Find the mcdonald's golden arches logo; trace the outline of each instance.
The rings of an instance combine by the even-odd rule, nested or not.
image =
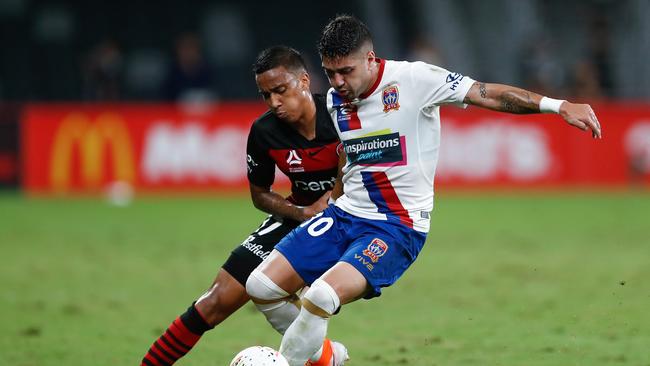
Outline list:
[[[54,192],[63,192],[68,191],[72,183],[73,154],[75,145],[79,147],[80,170],[79,174],[83,188],[90,190],[96,190],[100,189],[105,177],[105,154],[112,154],[110,161],[114,180],[127,182],[133,184],[135,179],[135,167],[133,147],[126,123],[120,115],[113,113],[103,113],[93,120],[84,113],[74,112],[65,117],[60,124],[54,137],[50,165],[50,181]]]

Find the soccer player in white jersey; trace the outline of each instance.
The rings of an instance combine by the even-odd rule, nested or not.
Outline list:
[[[303,297],[301,311],[283,336],[280,351],[292,366],[302,365],[321,345],[326,333],[328,320],[342,305],[359,299],[380,296],[381,288],[392,285],[413,262],[424,244],[429,227],[429,213],[433,207],[433,183],[440,141],[439,107],[443,105],[465,106],[469,104],[493,110],[512,113],[557,113],[570,125],[592,133],[594,138],[601,138],[600,124],[590,106],[552,99],[511,86],[478,82],[460,74],[420,62],[389,61],[376,58],[369,30],[363,23],[351,16],[337,16],[324,28],[318,46],[323,66],[332,87],[328,93],[328,108],[347,155],[347,163],[343,169],[344,193],[322,213],[290,233],[277,245],[271,255],[252,273],[247,282],[247,290],[255,302],[283,304],[279,289],[292,293],[306,284],[311,286]],[[264,313],[272,318],[273,310]]]

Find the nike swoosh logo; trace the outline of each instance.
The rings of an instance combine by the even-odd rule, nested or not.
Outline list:
[[[325,149],[327,148],[325,147],[323,147],[315,151],[311,151],[309,152],[309,156],[313,156],[312,157],[319,153]]]

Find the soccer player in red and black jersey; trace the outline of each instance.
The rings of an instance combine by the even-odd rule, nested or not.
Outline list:
[[[198,341],[203,333],[213,328],[249,301],[245,286],[250,273],[268,256],[278,242],[294,228],[326,207],[337,176],[339,157],[337,151],[339,140],[327,110],[324,97],[310,93],[310,81],[302,56],[294,49],[283,46],[275,46],[261,52],[253,68],[259,90],[269,109],[253,123],[248,139],[247,148],[248,176],[252,201],[257,208],[270,214],[253,233],[234,249],[218,273],[211,287],[182,314],[170,326],[153,344],[143,358],[141,365],[171,365],[186,354]],[[311,365],[341,365],[347,356],[345,348],[339,343],[326,340],[321,348],[312,358]],[[269,319],[277,331],[283,334],[286,328],[299,313],[299,307],[293,303],[294,299],[287,293],[286,303],[276,322]],[[289,177],[292,185],[291,195],[286,198],[272,190],[276,166]],[[335,353],[337,362],[332,362]]]

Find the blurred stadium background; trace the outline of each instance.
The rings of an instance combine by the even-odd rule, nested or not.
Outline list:
[[[299,2],[165,1],[161,2],[0,0],[0,235],[0,325],[0,365],[94,365],[136,364],[159,332],[206,287],[231,249],[247,236],[264,216],[248,202],[244,152],[249,125],[264,110],[250,68],[259,49],[283,43],[299,49],[309,62],[313,92],[326,92],[327,84],[314,46],[321,28],[336,13],[352,13],[366,21],[374,35],[376,52],[383,58],[427,61],[482,81],[515,84],[546,95],[591,102],[603,126],[603,141],[596,141],[564,125],[556,115],[514,116],[477,110],[444,109],[441,155],[436,185],[437,202],[429,242],[413,269],[378,301],[354,304],[332,322],[331,333],[351,347],[352,364],[491,365],[649,365],[650,321],[646,308],[650,302],[648,255],[650,242],[650,11],[649,0],[461,0],[349,1]],[[249,306],[207,337],[180,365],[225,365],[238,350],[255,343],[277,346],[280,339]],[[287,190],[287,182],[279,177],[278,188]]]

